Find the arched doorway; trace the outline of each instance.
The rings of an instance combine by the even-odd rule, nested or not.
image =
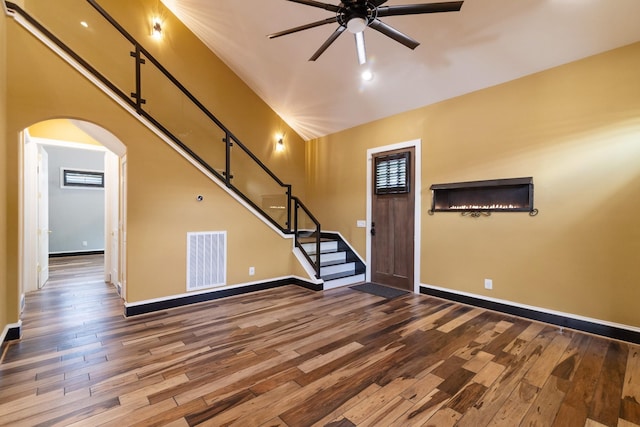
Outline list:
[[[22,191],[22,263],[21,288],[22,294],[39,289],[47,283],[48,259],[51,254],[76,254],[104,252],[104,280],[115,285],[122,296],[126,285],[125,264],[125,240],[126,210],[124,206],[126,147],[120,140],[104,128],[89,122],[73,119],[53,119],[34,124],[23,131],[23,171],[24,185]],[[51,200],[55,200],[55,205],[71,209],[56,216],[55,226],[59,231],[58,235],[49,225]],[[49,152],[55,153],[56,163],[53,168],[49,167]],[[56,195],[55,199],[48,195],[50,187]],[[55,245],[48,240],[51,235],[56,237]],[[79,205],[78,201],[83,199],[85,205]]]

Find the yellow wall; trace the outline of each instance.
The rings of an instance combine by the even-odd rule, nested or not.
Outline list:
[[[186,232],[227,230],[228,258],[227,284],[231,285],[288,276],[298,271],[290,240],[281,237],[176,153],[172,149],[14,22],[7,20],[8,46],[8,108],[6,124],[7,153],[8,203],[6,211],[9,217],[8,252],[9,322],[17,321],[18,243],[20,144],[18,135],[21,130],[36,123],[54,118],[73,118],[95,123],[110,131],[127,146],[128,186],[127,209],[127,301],[134,302],[186,293]],[[193,93],[202,93],[217,101],[210,109],[236,123],[238,137],[251,148],[280,176],[293,183],[296,194],[304,194],[304,142],[282,123],[281,119],[175,20],[166,14],[173,35],[187,39],[194,56],[175,51],[170,43],[158,48],[168,69],[184,67],[194,69],[205,68],[189,78]],[[150,0],[138,2],[103,1],[100,5],[120,12],[132,26],[147,6],[159,3]],[[60,4],[48,11],[51,2],[26,2],[26,10],[33,10],[40,19],[52,14],[55,20],[59,18]],[[279,131],[287,131],[287,150],[283,156],[273,155],[274,140],[272,136]],[[68,19],[76,23],[84,14],[64,2],[66,10],[78,13]],[[155,105],[156,113],[165,115],[177,105]],[[87,42],[70,31],[65,37],[74,42]],[[126,72],[118,68],[113,77],[118,80]],[[248,276],[249,266],[255,266],[255,276]],[[101,40],[108,46],[111,40],[103,34]],[[196,195],[204,195],[204,202],[196,202]]]
[[[6,162],[6,131],[7,127],[6,112],[6,90],[7,86],[6,73],[6,22],[4,17],[0,17],[0,330],[4,329],[5,325],[13,321],[17,320],[16,315],[9,316],[9,312],[15,309],[15,301],[9,302],[9,295],[7,287],[6,264],[7,253],[6,238],[7,225],[6,218],[6,187],[7,183]]]
[[[365,254],[365,229],[355,228],[356,220],[366,218],[366,149],[414,139],[422,139],[421,283],[452,289],[634,326],[640,326],[637,304],[640,298],[640,231],[635,214],[640,206],[640,43],[639,43],[487,89],[388,118],[310,142],[307,152],[309,203],[325,229],[337,229],[348,237],[361,254]],[[494,213],[491,217],[475,219],[452,213],[426,214],[431,204],[430,185],[438,183],[533,176],[538,217],[530,217],[525,213]],[[484,290],[483,279],[493,278],[494,290]]]

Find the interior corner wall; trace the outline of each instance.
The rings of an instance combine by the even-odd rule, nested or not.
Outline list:
[[[20,143],[17,136],[21,130],[41,121],[57,117],[66,117],[92,122],[107,129],[127,146],[127,261],[126,301],[132,303],[184,294],[186,290],[186,253],[187,231],[227,231],[227,285],[235,285],[290,276],[294,268],[291,240],[282,237],[177,153],[168,145],[17,24],[11,20],[7,25],[8,45],[7,75],[10,82],[7,89],[7,181],[15,183],[19,181]],[[17,289],[19,265],[19,238],[18,234],[19,190],[17,184],[8,187],[7,210],[9,214],[8,257],[7,269],[12,277],[10,289]],[[253,94],[236,100],[262,112],[254,117],[250,115],[251,126],[266,131],[280,119]],[[276,173],[289,166],[287,161],[279,160],[271,162]],[[242,95],[246,93],[245,84],[229,77]],[[303,146],[292,150],[292,155],[305,159]],[[200,89],[206,93],[217,83],[209,80]],[[126,4],[132,15],[140,2]],[[207,54],[203,51],[197,60],[207,62]],[[255,267],[255,276],[249,276],[249,267]],[[302,172],[295,182],[305,183]],[[221,113],[234,115],[227,110],[221,105]],[[218,73],[232,73],[227,70],[214,69]],[[199,194],[205,199],[201,202],[195,200]],[[33,2],[46,7],[48,2]],[[175,55],[173,61],[185,61]],[[244,111],[241,116],[245,121],[248,117]],[[261,141],[253,141],[260,148]],[[196,83],[193,91],[199,93]]]
[[[6,234],[8,225],[6,219],[7,203],[7,196],[6,192],[7,182],[7,174],[6,163],[7,155],[6,151],[7,143],[7,118],[6,101],[7,79],[6,52],[7,44],[6,23],[7,19],[0,10],[0,330],[3,330],[5,326],[18,320],[15,311],[16,302],[10,303],[9,299],[10,295],[8,291],[6,274],[7,270],[6,260],[7,256],[7,245]]]
[[[356,220],[366,218],[366,149],[416,139],[422,140],[421,249],[421,283],[640,328],[640,312],[636,309],[640,296],[640,230],[636,215],[640,202],[640,42],[509,82],[351,129],[310,142],[307,151],[309,205],[326,229],[339,230],[364,254],[366,229],[356,228]],[[441,183],[533,176],[537,217],[522,213],[493,213],[490,217],[472,218],[453,213],[426,214],[431,207],[430,185]],[[484,278],[493,279],[493,290],[484,290]]]

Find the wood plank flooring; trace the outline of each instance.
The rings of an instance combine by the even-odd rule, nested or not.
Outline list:
[[[121,300],[112,287],[102,281],[101,256],[52,260],[51,280],[43,290],[27,295],[22,340],[9,344],[0,365],[0,425],[23,426],[83,425],[90,426],[345,426],[640,426],[640,347],[420,295],[407,295],[391,300],[345,288],[315,292],[291,286],[125,319]]]

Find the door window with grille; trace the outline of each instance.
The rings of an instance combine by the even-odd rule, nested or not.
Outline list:
[[[402,153],[392,154],[375,158],[375,193],[379,195],[384,194],[398,194],[410,192],[409,183],[410,152],[404,152]]]

